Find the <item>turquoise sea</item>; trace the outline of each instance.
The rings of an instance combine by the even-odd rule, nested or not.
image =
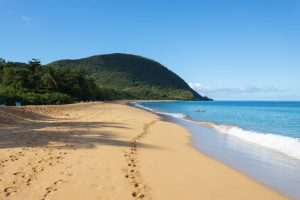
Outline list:
[[[134,105],[154,112],[174,122],[184,126],[192,133],[192,143],[194,147],[217,160],[221,161],[246,174],[258,181],[286,195],[292,199],[300,199],[300,102],[253,101],[212,101],[208,102],[196,101],[174,101],[170,102],[136,102]]]
[[[176,117],[185,118],[201,122],[212,122],[217,130],[225,134],[235,135],[236,137],[274,149],[293,157],[300,159],[300,102],[272,102],[250,101],[221,101],[201,102],[197,101],[193,102],[187,102],[176,101],[172,102],[146,102],[140,103],[141,105],[152,109],[158,111],[171,114]]]

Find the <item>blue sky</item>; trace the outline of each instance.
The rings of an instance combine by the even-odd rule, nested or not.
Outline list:
[[[296,0],[174,0],[73,0],[28,0],[24,1],[16,0],[0,0],[0,57],[14,61],[27,61],[32,58],[40,58],[44,64],[58,59],[69,58],[80,58],[92,55],[119,52],[136,54],[151,58],[161,63],[179,75],[194,88],[201,93],[217,99],[284,100],[300,100],[300,1]]]

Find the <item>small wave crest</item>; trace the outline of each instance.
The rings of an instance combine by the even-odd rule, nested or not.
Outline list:
[[[269,133],[257,133],[259,132],[245,130],[241,128],[235,126],[223,125],[218,125],[214,124],[212,127],[216,129],[219,132],[237,137],[244,140],[248,142],[257,144],[261,146],[269,148],[287,155],[293,157],[297,159],[300,159],[300,140],[297,138],[288,137],[288,136],[277,135]]]
[[[170,113],[157,111],[148,107],[142,105],[136,102],[132,102],[132,103],[134,106],[142,108],[156,113],[159,114],[171,116],[177,118],[184,119],[188,117],[184,114],[180,113]]]
[[[243,129],[239,127],[235,126],[225,125],[221,125],[210,122],[200,122],[200,124],[204,126],[208,126],[213,128],[219,132],[225,134],[229,135],[234,136],[245,141],[259,145],[279,152],[289,156],[300,160],[300,138],[294,138],[286,136],[272,134],[270,133],[262,133]],[[134,102],[133,105],[153,112],[160,114],[168,115],[173,117],[182,119],[187,120],[192,122],[196,122],[194,121],[188,120],[186,115],[181,113],[170,113],[160,112],[150,108],[144,106],[138,103]]]

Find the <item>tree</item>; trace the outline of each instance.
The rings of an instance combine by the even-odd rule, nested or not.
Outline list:
[[[5,64],[6,63],[4,59],[0,58],[0,84],[2,84],[3,68],[3,67]]]
[[[6,63],[5,59],[1,58],[0,59],[0,66],[5,64]]]
[[[28,82],[28,78],[30,75],[30,71],[26,68],[23,67],[19,68],[13,63],[8,63],[2,67],[2,84],[3,86],[12,87],[18,89],[22,89],[27,88],[29,87]]]
[[[55,75],[54,69],[50,66],[47,66],[47,67],[42,77],[42,82],[48,90],[52,90],[52,91],[56,89],[57,89],[57,83],[54,77]]]
[[[39,81],[39,76],[42,76],[39,73],[39,68],[41,67],[41,63],[39,59],[32,58],[32,60],[28,62],[28,67],[31,73],[31,74],[28,81],[29,81],[29,84],[31,88],[36,90],[36,91],[38,90],[40,86]]]

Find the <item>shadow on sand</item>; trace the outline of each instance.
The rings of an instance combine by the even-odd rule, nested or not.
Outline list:
[[[20,109],[11,110],[11,109],[0,111],[0,127],[0,148],[33,147],[63,148],[93,148],[97,144],[125,147],[129,147],[129,142],[124,135],[126,133],[120,134],[123,129],[131,129],[124,124],[113,122],[112,123],[104,122],[80,122],[57,120],[57,119],[38,114],[28,111],[23,111]],[[159,148],[153,145],[143,144],[139,144],[139,147],[144,148]],[[107,128],[112,128],[113,131],[108,131]],[[2,117],[4,112],[6,116]],[[36,121],[37,118],[40,121]]]

